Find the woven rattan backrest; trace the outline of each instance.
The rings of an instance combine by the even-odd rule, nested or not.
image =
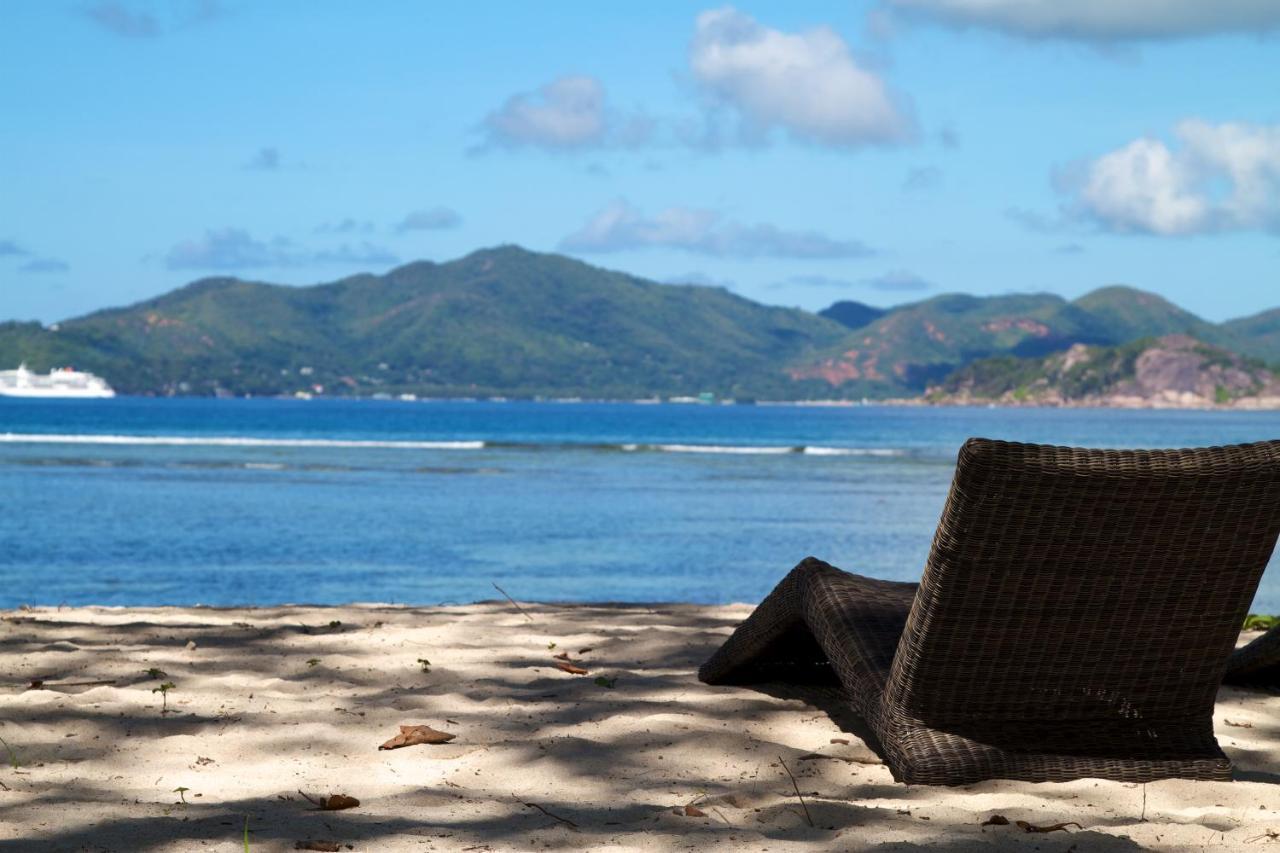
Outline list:
[[[972,439],[965,443],[924,574],[893,664],[885,699],[925,721],[992,719],[1055,720],[1115,718],[1174,719],[1211,707],[1225,663],[1280,530],[1280,441],[1217,448],[1159,451],[1089,450]]]

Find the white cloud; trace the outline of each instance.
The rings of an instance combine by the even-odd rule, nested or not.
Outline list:
[[[314,264],[383,265],[397,263],[397,257],[387,249],[365,242],[354,246],[345,243],[335,248],[313,251],[300,246],[283,237],[276,237],[270,240],[258,240],[242,228],[209,229],[203,237],[178,243],[171,248],[164,258],[165,265],[171,269],[241,270]]]
[[[1057,38],[1096,41],[1140,40],[1184,37],[1231,32],[1264,32],[1280,27],[1280,4],[1272,0],[887,0],[890,8],[937,19],[954,26],[977,26],[1034,38]]]
[[[556,150],[639,144],[647,140],[651,132],[651,123],[641,115],[620,116],[609,109],[604,85],[593,77],[581,75],[562,76],[533,92],[517,93],[485,118],[481,127],[487,139],[476,150],[481,151],[490,147],[519,147],[530,146]]]
[[[1076,203],[1080,210],[1110,230],[1170,235],[1236,230],[1280,228],[1280,125],[1270,127],[1235,123],[1213,125],[1200,120],[1187,120],[1176,126],[1174,136],[1182,144],[1171,147],[1160,139],[1140,138],[1089,163],[1076,192]]]
[[[908,270],[899,269],[887,272],[881,275],[863,280],[863,284],[879,290],[895,292],[914,292],[928,290],[934,286],[931,282]]]
[[[435,208],[413,211],[406,215],[396,226],[396,230],[400,232],[416,230],[438,230],[454,228],[461,224],[461,216],[454,210],[444,207]]]
[[[616,201],[595,214],[581,229],[563,239],[560,244],[560,250],[582,252],[608,252],[649,248],[670,248],[708,255],[740,257],[845,258],[866,256],[873,252],[860,241],[834,239],[814,231],[787,231],[770,224],[747,225],[726,220],[716,211],[679,207],[668,208],[651,217],[624,201]]]
[[[781,127],[798,139],[834,146],[896,143],[913,135],[913,124],[895,103],[881,77],[857,64],[846,42],[832,28],[820,27],[798,34],[767,28],[751,17],[729,6],[699,14],[689,58],[695,80],[715,99],[737,111],[745,134],[760,138]]]

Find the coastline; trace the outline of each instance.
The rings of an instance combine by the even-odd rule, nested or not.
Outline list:
[[[1237,765],[1234,783],[1165,780],[1143,786],[1096,780],[1051,784],[993,781],[952,789],[896,784],[873,751],[812,706],[752,689],[702,686],[693,672],[751,606],[510,604],[504,601],[434,609],[371,605],[234,608],[134,607],[34,608],[0,613],[0,669],[7,687],[0,695],[0,732],[8,759],[0,771],[0,849],[91,849],[101,851],[239,850],[246,820],[252,852],[293,850],[296,842],[325,841],[356,850],[670,850],[722,843],[726,849],[967,849],[971,847],[1099,850],[1235,848],[1280,825],[1280,736],[1272,723],[1280,714],[1280,695],[1223,688],[1214,720],[1220,743]],[[379,751],[401,724],[425,724],[457,736],[448,743]],[[298,791],[314,797],[345,793],[361,802],[349,811],[318,811]],[[1015,824],[1079,823],[1051,835],[1027,835]],[[814,824],[811,828],[778,759],[794,774]],[[558,669],[563,652],[585,675]],[[997,813],[1010,825],[981,826]]]

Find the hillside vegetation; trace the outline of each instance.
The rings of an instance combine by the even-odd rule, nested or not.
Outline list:
[[[1047,293],[986,297],[946,294],[884,310],[845,299],[818,313],[758,304],[722,288],[660,284],[559,256],[504,245],[445,263],[415,262],[380,276],[361,275],[305,288],[223,278],[204,279],[132,306],[101,311],[47,328],[35,323],[0,323],[0,369],[24,361],[36,371],[69,364],[100,374],[120,392],[138,394],[289,394],[322,388],[325,394],[358,395],[411,393],[427,396],[566,396],[625,398],[712,393],[726,397],[781,399],[916,396],[967,365],[994,356],[1041,358],[1079,344],[1115,346],[1146,338],[1179,334],[1270,362],[1280,362],[1280,309],[1222,324],[1211,324],[1153,294],[1121,286],[1103,288],[1071,302]]]

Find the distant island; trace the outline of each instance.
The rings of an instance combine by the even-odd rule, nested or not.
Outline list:
[[[845,300],[817,312],[763,305],[716,287],[662,284],[567,258],[503,245],[445,263],[415,262],[380,275],[359,275],[300,288],[223,277],[202,279],[154,299],[45,326],[34,322],[0,322],[0,369],[24,362],[35,371],[71,364],[101,376],[123,395],[288,395],[633,399],[682,397],[781,401],[910,399],[938,404],[1280,406],[1280,309],[1215,325],[1152,294],[1124,286],[1105,287],[1071,302],[1050,293],[980,297],[950,293],[885,310]]]

